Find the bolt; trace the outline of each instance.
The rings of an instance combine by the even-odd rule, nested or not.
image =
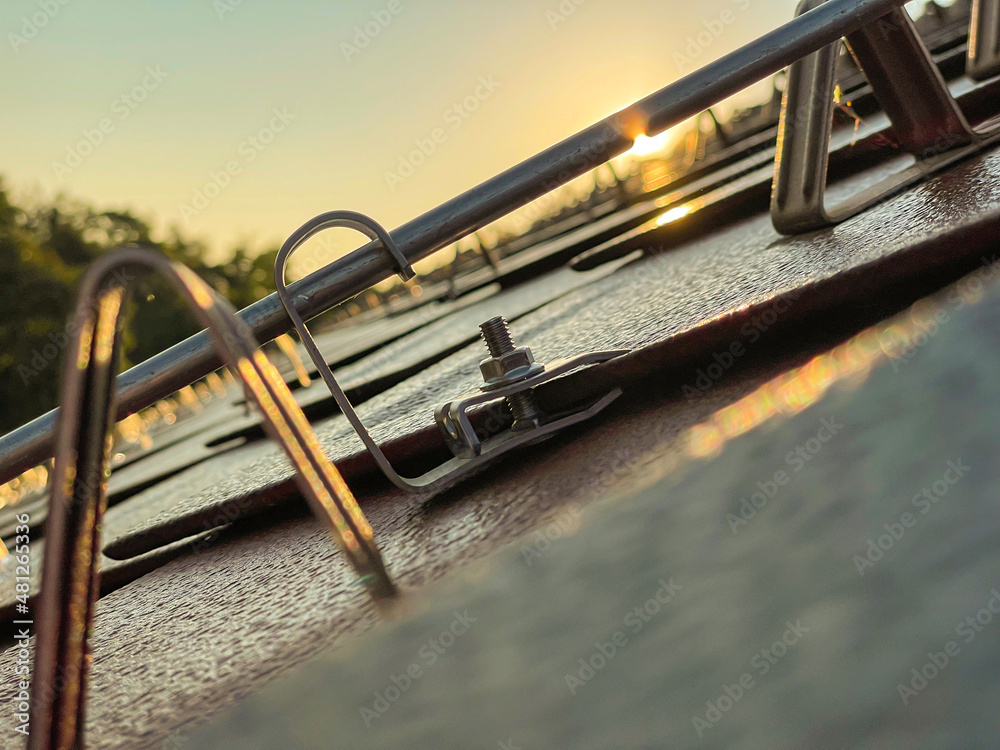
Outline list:
[[[534,392],[529,388],[524,391],[513,394],[505,399],[512,412],[514,419],[512,427],[514,431],[538,426],[541,416],[541,411],[538,406]]]
[[[501,315],[490,319],[480,325],[481,334],[492,357],[497,358],[512,351],[516,348],[511,337],[506,320]]]
[[[533,390],[529,388],[504,398],[514,417],[512,429],[516,431],[539,426],[542,413],[538,406]],[[506,320],[499,316],[480,324],[481,334],[493,360],[502,360],[507,355],[519,351],[512,340]],[[510,370],[504,370],[504,376],[517,370],[522,371],[519,378],[511,378],[511,382],[528,377],[542,370],[541,365],[531,364],[527,369],[523,366]],[[505,384],[494,380],[488,383],[494,387]],[[522,350],[527,353],[529,362],[531,362],[530,351],[526,348]]]

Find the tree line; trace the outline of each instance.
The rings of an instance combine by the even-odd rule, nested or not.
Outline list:
[[[78,284],[86,267],[107,251],[124,244],[137,244],[158,250],[169,258],[188,266],[240,309],[274,291],[273,266],[277,248],[252,257],[245,248],[237,248],[230,259],[214,266],[204,262],[205,247],[172,231],[165,240],[154,240],[149,225],[129,212],[98,211],[86,205],[60,198],[45,206],[17,206],[0,180],[0,435],[58,405],[62,365]],[[123,355],[125,367],[142,361],[197,332],[199,327],[177,294],[163,281],[151,277],[140,283],[130,305]]]

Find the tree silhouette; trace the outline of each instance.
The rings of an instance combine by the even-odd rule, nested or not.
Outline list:
[[[240,309],[275,290],[271,270],[277,248],[253,257],[243,247],[236,250],[232,259],[212,267],[203,261],[205,247],[182,237],[176,230],[164,241],[154,241],[149,225],[127,212],[111,211],[98,212],[85,205],[61,198],[46,206],[30,208],[15,205],[0,178],[0,433],[9,431],[57,405],[62,360],[71,332],[68,328],[82,270],[102,254],[119,245],[133,243],[158,249],[171,259],[186,264]],[[197,332],[174,291],[155,278],[141,286],[128,325],[125,353],[126,364],[136,364]]]

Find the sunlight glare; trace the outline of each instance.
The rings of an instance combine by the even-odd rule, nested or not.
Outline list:
[[[633,156],[648,156],[656,153],[664,149],[667,145],[670,139],[670,131],[667,130],[657,135],[652,137],[642,134],[638,135],[635,140],[633,146],[628,153]]]

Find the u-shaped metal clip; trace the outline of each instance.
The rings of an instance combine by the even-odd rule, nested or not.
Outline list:
[[[99,589],[98,572],[101,521],[107,502],[108,462],[116,402],[116,381],[124,318],[122,311],[132,281],[153,271],[171,282],[208,330],[229,368],[243,383],[248,400],[260,407],[266,432],[281,445],[296,470],[296,481],[314,513],[328,525],[356,570],[376,597],[390,597],[396,593],[373,538],[372,530],[339,472],[323,453],[311,427],[279,374],[259,349],[252,332],[227,302],[189,269],[152,252],[131,248],[108,254],[92,265],[83,279],[73,328],[77,333],[67,357],[46,531],[31,710],[30,750],[54,750],[82,747],[89,655],[88,637]]]
[[[593,352],[549,363],[540,368],[538,373],[505,388],[472,395],[438,406],[435,417],[444,438],[454,457],[419,477],[411,478],[401,476],[393,467],[366,427],[338,382],[293,302],[285,281],[285,271],[290,255],[307,240],[323,230],[338,227],[352,228],[381,243],[397,262],[399,276],[404,280],[412,278],[413,272],[387,231],[373,219],[353,211],[331,211],[317,216],[295,231],[281,247],[275,261],[275,281],[277,294],[310,357],[340,408],[385,476],[397,487],[408,492],[425,492],[449,486],[481,465],[512,449],[536,440],[594,416],[621,394],[621,389],[615,389],[586,408],[557,416],[530,430],[515,432],[509,430],[480,442],[466,413],[467,409],[538,386],[582,366],[599,363],[621,355],[623,351]]]
[[[398,274],[404,281],[414,277],[414,271],[385,229],[373,219],[357,212],[338,210],[318,215],[294,232],[281,247],[275,260],[275,282],[277,294],[310,357],[341,410],[347,418],[384,474],[399,488],[410,491],[415,491],[428,488],[398,474],[370,434],[345,393],[337,381],[295,305],[287,288],[285,273],[289,257],[306,241],[322,231],[333,228],[349,228],[358,231],[370,239],[380,241],[385,249],[394,259],[398,267]]]

